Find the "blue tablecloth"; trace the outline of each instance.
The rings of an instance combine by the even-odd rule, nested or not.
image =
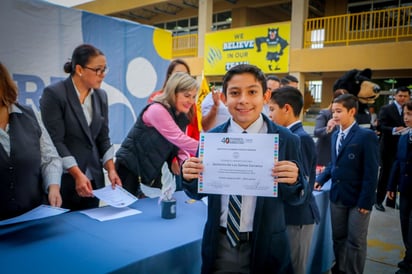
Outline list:
[[[182,192],[178,192],[174,195],[177,199],[177,219],[164,220],[160,216],[160,206],[155,199],[143,199],[136,202],[131,207],[141,210],[141,214],[110,221],[100,222],[78,212],[71,212],[49,218],[12,225],[0,227],[0,274],[17,273],[71,273],[142,273],[195,274],[200,272],[201,259],[200,252],[202,234],[207,212],[203,202],[187,203],[188,197]],[[324,273],[331,267],[333,260],[328,193],[328,185],[325,191],[315,192],[315,197],[319,207],[322,220],[320,224],[316,225],[312,244],[310,260],[310,274]]]
[[[330,211],[329,191],[330,189],[330,181],[324,185],[321,191],[313,191],[320,213],[321,221],[315,227],[311,247],[308,270],[307,274],[321,274],[326,272],[331,269],[332,264],[334,260],[333,244],[332,239],[332,233]]]
[[[199,273],[201,261],[200,256],[200,249],[204,223],[206,219],[206,207],[202,202],[186,203],[189,198],[182,192],[177,192],[175,196],[177,200],[177,218],[168,220],[160,218],[160,207],[157,203],[158,199],[143,199],[136,202],[131,207],[141,210],[141,214],[110,221],[100,222],[78,212],[72,212],[53,217],[19,224],[0,227],[0,273],[4,274],[11,273],[71,273],[108,273],[112,272],[125,273]]]

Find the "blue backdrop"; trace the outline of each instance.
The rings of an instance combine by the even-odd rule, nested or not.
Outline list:
[[[103,16],[51,4],[46,2],[34,0],[1,0],[0,5],[0,62],[6,65],[17,84],[19,89],[19,102],[30,105],[38,111],[39,99],[45,86],[69,76],[63,72],[63,65],[71,56],[73,49],[81,43],[90,43],[103,51],[106,56],[110,71],[101,87],[108,93],[110,107],[109,109],[110,135],[113,143],[118,144],[122,141],[142,108],[147,103],[147,98],[152,92],[161,88],[163,83],[169,61],[164,51],[159,53],[159,47],[154,44],[159,33],[171,37],[171,34],[163,30],[125,20]],[[171,49],[171,45],[164,41],[162,47]]]

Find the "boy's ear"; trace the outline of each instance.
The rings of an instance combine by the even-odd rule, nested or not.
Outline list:
[[[352,109],[348,109],[350,110],[348,111],[351,116],[355,117],[357,110],[356,112],[356,108],[350,108]]]
[[[269,89],[264,93],[263,97],[264,95],[264,101],[266,104],[269,103],[271,95],[271,91]]]
[[[225,93],[221,92],[220,98],[224,105],[226,105],[227,99]]]
[[[285,104],[283,108],[285,109],[285,112],[293,112],[293,110],[290,104]]]

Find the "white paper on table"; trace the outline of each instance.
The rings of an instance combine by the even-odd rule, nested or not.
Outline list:
[[[0,226],[22,222],[39,219],[53,216],[61,214],[66,212],[70,210],[46,205],[39,205],[39,206],[23,214],[16,217],[15,217],[1,221],[0,222]]]
[[[222,133],[202,133],[200,137],[199,154],[204,166],[204,172],[199,176],[198,193],[227,194],[245,195],[256,196],[277,197],[278,191],[277,186],[272,175],[272,169],[276,160],[278,160],[279,146],[279,134],[244,134]]]
[[[118,208],[110,206],[106,206],[102,207],[96,208],[80,211],[80,213],[84,214],[92,218],[100,221],[104,221],[122,218],[125,217],[142,213],[141,211],[134,209],[133,209],[126,207]]]
[[[99,189],[93,191],[94,196],[95,196],[101,200],[108,205],[119,208],[128,206],[136,201],[138,199],[126,190],[118,185],[113,189],[111,185],[109,185]]]

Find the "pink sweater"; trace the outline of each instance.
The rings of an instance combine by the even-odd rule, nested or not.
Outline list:
[[[153,104],[147,108],[143,115],[143,122],[148,126],[153,127],[165,138],[170,142],[180,148],[179,149],[178,157],[180,163],[186,159],[189,155],[196,155],[198,147],[198,141],[186,135],[178,126],[175,122],[170,114],[167,109],[160,104]]]

